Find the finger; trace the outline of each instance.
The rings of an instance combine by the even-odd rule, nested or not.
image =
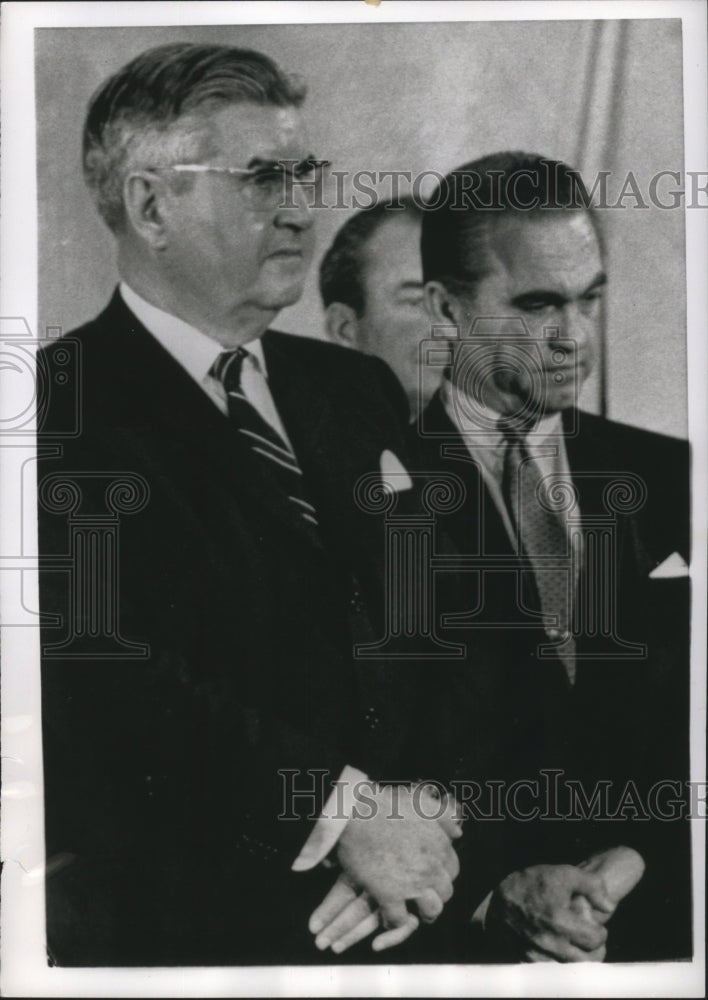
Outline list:
[[[443,904],[448,902],[451,898],[454,892],[452,881],[445,872],[439,877],[435,879],[430,887],[437,895]]]
[[[591,917],[577,916],[572,909],[561,913],[553,922],[552,931],[568,940],[572,944],[586,951],[592,951],[600,947],[606,942],[608,934],[607,930],[602,924],[597,922]]]
[[[317,934],[325,927],[350,903],[356,898],[357,893],[348,877],[343,872],[338,878],[324,900],[313,912],[310,917],[308,926],[311,933]]]
[[[348,904],[316,937],[315,944],[318,949],[324,950],[341,937],[351,931],[372,914],[374,908],[367,894],[363,893]]]
[[[404,924],[395,928],[378,935],[372,942],[372,949],[378,952],[395,946],[406,940],[419,926],[419,919],[413,914],[408,914],[408,918]]]
[[[549,962],[560,961],[551,955],[539,949],[529,948],[524,953],[522,957],[523,961],[528,962]],[[586,961],[603,962],[606,956],[606,947],[602,946],[596,950],[585,954],[581,961]]]
[[[529,949],[522,956],[524,962],[552,962],[556,960],[553,957],[539,950],[533,949]]]
[[[384,928],[389,929],[403,926],[408,920],[411,915],[407,909],[405,902],[401,901],[390,901],[387,903],[382,904],[380,909],[382,922]]]
[[[458,875],[460,871],[460,862],[456,851],[453,849],[452,851],[446,852],[442,860],[444,866],[451,880],[454,880]]]
[[[592,906],[601,911],[610,914],[614,912],[616,905],[610,898],[607,893],[602,878],[596,874],[576,869],[576,878],[575,891],[583,894],[588,899]]]
[[[450,839],[457,839],[462,836],[461,821],[461,815],[457,807],[455,798],[453,794],[444,792],[442,797],[438,786],[424,783],[417,787],[420,794],[420,807],[424,817],[436,820]]]
[[[572,912],[576,913],[585,920],[591,921],[597,924],[604,925],[610,918],[612,914],[602,911],[593,908],[587,898],[579,894],[575,894],[570,901],[570,908]]]
[[[380,926],[380,912],[377,910],[363,920],[355,927],[332,943],[331,949],[335,954],[340,954],[372,933]]]
[[[590,953],[572,944],[562,937],[551,932],[542,932],[533,935],[530,944],[530,949],[543,951],[557,961],[565,963],[590,961]]]
[[[431,889],[426,889],[418,896],[414,900],[421,918],[425,923],[433,923],[442,912],[444,905],[442,900],[435,890]]]
[[[632,848],[621,846],[607,852],[604,862],[598,869],[609,898],[616,903],[633,890],[644,874],[645,868],[645,862],[639,853]]]
[[[446,797],[445,808],[444,812],[438,819],[439,823],[451,839],[458,839],[463,836],[461,815],[458,809],[455,797],[452,793],[448,793]]]

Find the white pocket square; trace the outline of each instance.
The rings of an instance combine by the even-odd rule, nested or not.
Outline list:
[[[689,569],[687,564],[683,558],[678,552],[674,552],[661,563],[652,570],[649,575],[649,579],[663,579],[685,577],[689,575]]]
[[[380,460],[380,468],[382,481],[385,486],[393,492],[401,492],[412,488],[413,484],[410,476],[401,462],[395,454],[387,449],[381,453]]]

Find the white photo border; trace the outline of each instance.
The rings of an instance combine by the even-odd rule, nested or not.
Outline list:
[[[705,823],[693,822],[694,894],[694,958],[692,962],[627,965],[412,966],[291,968],[69,969],[47,968],[44,947],[43,823],[38,628],[2,629],[3,778],[2,853],[2,993],[19,996],[537,996],[704,996],[705,979]],[[2,59],[3,189],[0,317],[9,331],[22,321],[36,334],[38,305],[36,148],[34,88],[34,29],[41,27],[98,27],[182,24],[337,23],[629,19],[681,18],[683,25],[685,171],[707,171],[706,5],[700,0],[537,2],[409,2],[346,0],[342,2],[144,3],[7,3],[3,5]],[[708,211],[686,211],[689,433],[693,448],[692,691],[692,780],[705,782],[706,542],[708,535],[708,422],[705,387],[708,372],[706,278],[708,271]],[[31,458],[28,448],[0,438],[3,475],[0,496],[0,598],[7,597],[18,536],[23,538],[22,558],[36,559],[36,531],[31,528],[37,501],[30,486],[22,497],[16,478],[20,460]],[[22,573],[27,604],[37,607],[37,572]],[[3,406],[12,412],[11,390]]]

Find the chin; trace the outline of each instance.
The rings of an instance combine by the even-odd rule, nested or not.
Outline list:
[[[577,393],[573,391],[560,394],[550,394],[547,398],[544,405],[545,413],[549,415],[558,412],[577,406],[578,402]]]
[[[301,298],[304,286],[304,282],[298,282],[276,289],[266,291],[260,296],[263,308],[270,310],[276,309],[279,310],[294,304]]]

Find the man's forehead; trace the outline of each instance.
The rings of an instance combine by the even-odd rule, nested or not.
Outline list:
[[[258,104],[251,102],[238,102],[216,109],[209,114],[209,122],[214,143],[219,152],[237,158],[233,165],[248,166],[293,156],[298,159],[308,152],[306,131],[300,110],[292,106],[281,107],[269,104]]]
[[[602,262],[601,248],[594,225],[587,210],[557,210],[531,212],[525,216],[518,213],[500,220],[492,228],[490,239],[491,249],[499,264],[499,270],[515,281],[531,280],[537,275],[551,280],[557,274],[559,278],[574,271],[580,277],[599,268]]]
[[[387,217],[372,235],[362,250],[368,276],[376,276],[398,282],[404,280],[401,276],[405,274],[405,280],[413,282],[422,281],[422,266],[420,252],[420,238],[421,222],[417,217],[406,211],[398,211]]]

